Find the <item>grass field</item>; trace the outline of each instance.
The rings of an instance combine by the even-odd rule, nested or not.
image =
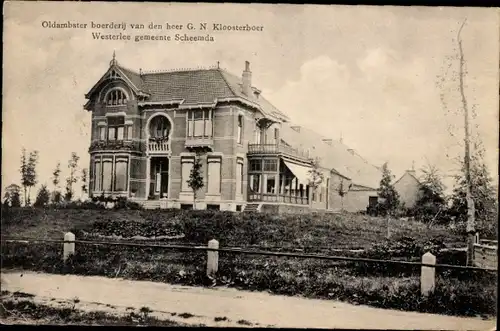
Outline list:
[[[306,247],[319,248],[324,247],[357,249],[370,247],[385,240],[387,236],[387,219],[354,214],[306,215],[279,215],[201,211],[164,210],[159,211],[109,210],[36,209],[26,208],[10,209],[2,215],[3,235],[11,236],[61,239],[66,231],[74,231],[80,238],[83,233],[129,237],[136,235],[148,237],[155,236],[181,234],[185,237],[174,241],[204,244],[214,238],[219,240],[221,246],[242,247],[250,246],[294,248]],[[430,227],[417,221],[390,220],[391,238],[410,237],[421,243],[437,239],[452,247],[464,247],[465,237],[452,231],[446,227],[437,225]]]

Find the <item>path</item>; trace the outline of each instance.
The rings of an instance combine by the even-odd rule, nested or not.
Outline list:
[[[61,275],[27,272],[2,271],[2,289],[12,292],[19,291],[32,294],[49,302],[51,298],[56,298],[50,302],[79,299],[78,309],[92,310],[116,309],[124,311],[129,307],[139,309],[145,305],[154,311],[156,315],[175,320],[184,312],[196,316],[181,321],[185,323],[202,323],[208,326],[235,326],[237,321],[244,320],[251,322],[255,326],[269,326],[303,328],[407,329],[490,330],[496,326],[496,320],[484,320],[477,318],[466,318],[390,310],[347,304],[336,301],[311,299],[273,295],[260,292],[251,292],[225,288],[207,288],[172,285],[163,283],[71,275]],[[225,317],[230,321],[224,322],[215,322],[214,317]],[[176,317],[171,318],[173,312]]]

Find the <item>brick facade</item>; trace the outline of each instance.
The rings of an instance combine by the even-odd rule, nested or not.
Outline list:
[[[327,167],[322,168],[326,178],[314,194],[303,176],[311,167],[311,160],[304,154],[306,148],[298,149],[284,141],[280,134],[288,118],[266,101],[251,84],[251,73],[247,63],[241,79],[218,68],[201,70],[143,74],[120,67],[114,58],[107,72],[86,95],[88,102],[84,108],[92,112],[92,129],[90,147],[90,196],[124,196],[142,201],[159,200],[162,207],[187,208],[193,204],[193,194],[186,182],[195,157],[199,157],[202,164],[201,171],[205,186],[197,192],[196,208],[214,208],[226,210],[239,210],[249,203],[281,204],[280,211],[327,210],[340,209],[342,205],[339,193],[339,182],[349,185],[350,181]],[[265,207],[270,211],[276,207]]]

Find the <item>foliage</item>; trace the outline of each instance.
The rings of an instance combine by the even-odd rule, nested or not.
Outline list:
[[[47,206],[50,202],[50,193],[46,185],[42,185],[37,194],[37,196],[36,200],[34,204],[35,207],[43,207]]]
[[[74,184],[78,181],[78,176],[76,175],[78,166],[79,156],[74,152],[72,152],[70,160],[68,162],[68,167],[70,170],[70,174],[68,178],[66,180],[66,188],[65,199],[66,201],[70,201],[73,197],[74,196],[73,185]]]
[[[30,205],[30,194],[31,188],[37,184],[36,166],[38,162],[38,151],[34,151],[30,152],[28,156],[26,156],[26,150],[24,147],[22,150],[20,171],[21,175],[21,184],[24,190],[24,205],[26,206]]]
[[[420,193],[415,205],[410,211],[410,216],[414,216],[418,220],[430,224],[435,221],[442,222],[446,222],[447,209],[444,191],[444,186],[442,182],[442,177],[438,169],[434,166],[429,164],[421,170],[423,174],[420,180]]]
[[[188,186],[192,189],[193,193],[193,208],[194,210],[195,206],[197,195],[197,191],[202,188],[204,187],[202,172],[202,166],[201,159],[198,154],[197,156],[196,154],[192,170],[191,168],[189,179],[187,180]]]
[[[10,207],[19,207],[21,206],[20,195],[20,191],[21,189],[19,185],[16,184],[12,184],[5,188],[6,193],[5,193],[3,205]]]
[[[60,162],[58,162],[52,174],[52,183],[54,186],[52,200],[53,203],[60,203],[62,196],[61,192],[59,191],[60,175],[61,171],[60,166]]]
[[[87,168],[83,168],[81,174],[81,180],[82,184],[81,189],[82,189],[82,193],[88,193],[87,181],[88,179],[88,172]]]
[[[475,152],[471,157],[470,167],[471,181],[471,192],[474,203],[475,209],[476,222],[480,224],[488,224],[497,227],[497,193],[493,185],[492,180],[484,160],[484,148],[476,142]],[[466,189],[465,168],[463,160],[462,162],[462,171],[455,178],[456,184],[451,199],[450,216],[454,217],[456,221],[460,223],[466,221],[467,215]]]
[[[345,196],[348,192],[352,185],[353,184],[349,184],[349,186],[346,185],[343,178],[341,178],[338,188],[337,192],[341,199],[341,208],[343,211],[343,200]]]
[[[400,206],[399,195],[396,191],[392,183],[393,177],[388,167],[388,163],[387,162],[382,165],[382,178],[380,182],[380,186],[378,192],[379,201],[377,205],[377,213],[380,215],[394,215]]]
[[[309,187],[310,187],[313,194],[316,194],[316,189],[321,185],[324,180],[324,175],[321,169],[320,163],[320,159],[318,158],[314,158],[310,160],[311,165],[311,169],[308,172],[309,177],[308,180]]]

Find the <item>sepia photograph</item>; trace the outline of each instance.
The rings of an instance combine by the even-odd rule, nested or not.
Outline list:
[[[288,4],[6,1],[3,10],[1,277],[0,321],[2,325],[68,325],[123,326],[439,330],[496,330],[498,258],[498,172],[500,85],[500,15],[499,8]]]

